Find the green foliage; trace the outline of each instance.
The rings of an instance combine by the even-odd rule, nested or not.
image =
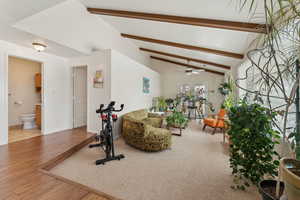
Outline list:
[[[171,98],[169,98],[165,100],[166,103],[168,107],[168,109],[172,110],[174,107],[174,100]]]
[[[297,134],[297,129],[296,129],[291,133],[289,134],[288,138],[290,142],[292,150],[296,153],[296,159],[300,160],[300,133]],[[299,123],[298,121],[297,123]]]
[[[278,159],[279,157],[278,153],[274,150],[275,144],[279,144],[278,140],[280,139],[279,133],[272,128],[272,119],[276,117],[276,112],[270,112],[270,110],[258,104],[248,104],[242,101],[241,103],[231,108],[229,114],[229,121],[230,128],[228,132],[232,143],[230,146],[230,166],[232,169],[232,173],[234,176],[235,184],[232,188],[244,190],[252,184],[256,185],[267,175],[274,177],[276,176],[279,163]]]
[[[227,83],[229,90],[227,91],[229,91],[227,95],[224,96],[226,96],[224,101],[222,105],[222,108],[225,108],[226,110],[230,110],[230,108],[234,106],[236,103],[236,86],[234,81],[232,77],[229,77],[228,79],[228,83]]]
[[[226,83],[221,83],[218,89],[220,93],[224,96],[228,95],[230,91],[231,93],[232,90],[231,85],[229,83],[225,82]]]
[[[266,28],[266,34],[262,35],[255,40],[255,49],[251,50],[246,54],[251,63],[252,67],[259,70],[260,74],[260,78],[256,81],[259,89],[257,92],[267,100],[266,102],[271,109],[274,110],[279,108],[285,110],[282,121],[278,121],[276,125],[278,129],[282,134],[285,140],[289,134],[287,125],[288,117],[292,112],[290,111],[292,104],[299,102],[295,100],[295,93],[296,89],[299,85],[300,76],[297,72],[298,67],[296,63],[299,58],[300,34],[300,22],[299,18],[300,14],[300,0],[238,0],[241,9],[249,8],[249,12],[255,18],[262,16],[270,28]],[[298,130],[288,139],[297,155],[297,159],[300,159],[300,132],[299,117],[295,124]],[[259,4],[263,4],[263,13],[260,11],[256,13],[256,8]],[[292,91],[286,89],[291,87]],[[254,93],[254,91],[246,91],[249,92]],[[278,105],[279,100],[281,103]],[[261,99],[256,99],[260,101]]]
[[[166,105],[172,105],[174,101],[172,98],[169,98],[164,101],[168,104]]]
[[[160,112],[161,111],[162,112],[167,110],[167,106],[168,106],[164,98],[162,97],[158,97],[158,101],[157,106]]]
[[[183,127],[185,126],[188,121],[188,120],[184,115],[183,113],[176,111],[174,111],[171,115],[166,118],[167,124],[168,126]]]

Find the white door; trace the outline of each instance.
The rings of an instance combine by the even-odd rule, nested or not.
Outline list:
[[[82,127],[87,125],[87,66],[82,66],[78,67],[74,67],[73,70],[73,127],[75,128]]]

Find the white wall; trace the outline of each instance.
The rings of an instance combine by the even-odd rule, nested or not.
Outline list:
[[[88,69],[87,85],[88,87],[88,96],[87,103],[88,101],[87,112],[87,130],[94,133],[98,132],[101,125],[98,116],[95,111],[98,109],[100,104],[105,104],[109,103],[110,99],[110,50],[106,50],[104,51],[94,52],[92,55],[83,57],[73,58],[69,60],[69,65],[73,67],[87,65]],[[104,74],[104,88],[93,88],[93,79],[95,75],[96,70],[102,70]]]
[[[125,104],[125,108],[123,113],[127,113],[134,110],[146,108],[150,108],[152,104],[153,97],[157,97],[161,95],[160,90],[160,75],[156,72],[145,66],[136,62],[128,57],[123,55],[116,51],[112,50],[111,53],[111,99],[119,104]],[[150,78],[150,93],[148,94],[143,93],[143,77]]]
[[[4,49],[2,48],[0,48],[0,131],[1,129],[0,136],[0,145],[7,144],[8,142],[8,94],[7,96],[8,92],[7,75],[8,69],[6,66],[7,62],[7,57]]]
[[[183,68],[177,65],[172,64],[154,60],[152,62],[152,69],[153,69],[161,73],[162,95],[166,98],[174,98],[177,94],[181,85],[187,84],[191,86],[198,85],[205,85],[208,91],[214,90],[214,93],[208,93],[208,101],[212,102],[217,111],[225,98],[218,92],[218,88],[220,84],[224,82],[224,76],[222,76],[206,72],[201,72],[200,74],[187,76],[185,73],[186,68]]]
[[[0,144],[6,144],[8,140],[8,113],[7,109],[8,103],[8,88],[7,71],[8,55],[37,61],[43,63],[43,76],[44,96],[43,101],[44,105],[43,112],[43,123],[44,125],[43,130],[44,134],[48,134],[59,131],[71,128],[72,124],[71,111],[72,111],[71,96],[71,77],[70,68],[66,59],[59,57],[43,53],[39,53],[32,49],[23,47],[10,43],[4,41],[0,41],[0,111],[0,128],[1,132],[0,137]]]
[[[160,86],[160,75],[156,72],[145,66],[116,51],[112,50],[111,53],[111,100],[116,101],[116,108],[118,109],[121,103],[125,105],[124,110],[118,115],[121,116],[125,113],[140,109],[149,108],[152,106],[152,101],[153,97],[157,97],[161,95]],[[150,78],[150,93],[148,94],[143,93],[143,77]],[[120,130],[119,124],[116,129],[116,135],[118,135]]]
[[[95,112],[101,103],[106,105],[111,101],[117,101],[116,109],[121,103],[125,104],[125,108],[123,112],[119,113],[120,115],[135,110],[146,108],[150,108],[152,104],[152,98],[155,97],[160,96],[160,75],[149,68],[118,52],[114,50],[107,50],[103,51],[95,52],[90,56],[69,59],[69,66],[77,66],[88,65],[88,119],[87,128],[89,132],[97,133],[101,127],[101,121]],[[96,70],[103,70],[104,76],[104,88],[93,88],[93,80]],[[142,86],[143,77],[149,78],[151,83],[150,94],[144,94]]]

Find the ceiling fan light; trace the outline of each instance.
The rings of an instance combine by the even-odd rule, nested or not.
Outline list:
[[[44,44],[35,42],[33,43],[32,44],[35,50],[38,50],[36,51],[41,52],[45,50],[47,46]]]

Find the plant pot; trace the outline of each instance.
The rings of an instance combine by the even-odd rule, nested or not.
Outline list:
[[[285,186],[283,182],[280,182],[280,195],[279,199],[276,198],[276,189],[277,181],[273,180],[264,180],[259,183],[259,191],[261,195],[263,200],[275,200],[279,200],[283,193]]]
[[[300,161],[293,159],[287,158],[283,158],[280,163],[281,174],[285,184],[285,190],[287,194],[288,200],[299,200],[300,198]]]

